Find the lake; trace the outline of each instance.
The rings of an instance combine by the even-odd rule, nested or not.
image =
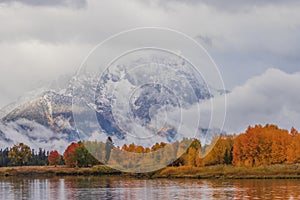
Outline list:
[[[4,177],[0,179],[0,198],[5,200],[12,199],[34,199],[38,200],[45,199],[66,199],[70,200],[81,199],[300,199],[300,180],[207,180],[185,179],[141,179],[114,177],[64,177],[42,178],[30,178]]]

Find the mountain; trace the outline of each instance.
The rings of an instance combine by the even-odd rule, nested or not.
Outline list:
[[[48,148],[59,148],[63,150],[63,146],[73,141],[92,139],[100,127],[101,136],[100,140],[105,140],[107,136],[112,136],[118,144],[130,142],[138,143],[142,141],[142,145],[151,146],[157,140],[168,142],[173,142],[183,137],[177,133],[176,123],[165,121],[163,115],[177,109],[186,109],[202,101],[212,98],[217,95],[222,95],[228,91],[218,90],[206,85],[204,81],[193,71],[188,69],[184,66],[176,67],[172,72],[167,68],[150,67],[139,69],[135,69],[135,73],[128,73],[127,67],[118,65],[103,72],[100,79],[97,75],[85,72],[78,76],[60,79],[64,84],[52,84],[52,88],[42,92],[35,97],[16,106],[6,108],[0,122],[0,147],[9,146],[21,141]],[[151,140],[134,140],[127,135],[136,131],[141,129],[139,137],[149,134],[155,134],[155,138]],[[204,126],[198,130],[210,139],[217,130],[206,130]],[[172,65],[180,66],[174,62]],[[160,75],[157,77],[158,69]]]

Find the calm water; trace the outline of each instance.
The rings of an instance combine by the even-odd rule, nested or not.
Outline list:
[[[163,179],[149,180],[139,179],[92,177],[34,178],[13,178],[9,177],[0,179],[0,195],[1,199],[35,199],[39,200],[44,199],[66,199],[70,200],[81,199],[300,199],[300,180],[193,180],[179,179],[173,180]]]

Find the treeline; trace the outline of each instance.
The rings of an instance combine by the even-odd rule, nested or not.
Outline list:
[[[150,148],[146,148],[134,144],[126,145],[126,144],[121,147],[117,147],[112,153],[110,162],[112,165],[119,164],[125,165],[123,168],[142,165],[145,163],[150,163],[149,160],[155,161],[157,165],[180,166],[196,166],[194,167],[224,164],[238,166],[245,166],[254,167],[262,165],[283,164],[293,164],[300,163],[300,134],[294,127],[290,131],[278,128],[278,126],[268,124],[264,126],[258,125],[253,127],[249,126],[245,132],[237,135],[223,135],[218,137],[213,147],[207,146],[201,146],[200,140],[183,138],[183,141],[170,144],[162,143],[157,143]],[[104,154],[100,152],[104,145],[99,143],[87,142],[86,147],[96,156],[98,160],[103,160]],[[137,156],[131,157],[128,155],[121,152],[128,152],[149,154],[149,156]],[[168,163],[173,157],[174,159],[172,162]],[[203,152],[209,152],[206,154]]]
[[[300,163],[300,133],[293,127],[290,131],[282,129],[275,125],[266,124],[265,126],[257,125],[253,127],[249,126],[245,132],[237,135],[231,135],[221,136],[213,147],[206,156],[200,159],[198,155],[199,150],[192,145],[188,149],[186,153],[185,153],[179,158],[179,165],[198,166],[203,166],[223,164],[238,166],[256,167],[261,165],[284,164],[293,164]],[[199,147],[199,145],[195,147]]]
[[[151,166],[154,162],[156,166],[196,166],[194,167],[224,164],[238,166],[249,166],[251,167],[263,165],[280,164],[291,164],[300,163],[300,135],[298,131],[293,128],[289,131],[279,128],[275,125],[264,125],[266,126],[257,125],[253,127],[249,127],[245,132],[238,135],[225,135],[215,138],[213,147],[209,146],[201,146],[200,140],[184,138],[182,141],[169,144],[163,142],[154,144],[151,148],[144,148],[143,146],[132,144],[127,145],[125,144],[121,147],[114,147],[111,152],[108,164],[122,167],[125,169]],[[21,143],[9,149],[0,150],[0,166],[45,165],[66,165],[70,167],[87,167],[99,164],[104,164],[99,161],[104,161],[107,152],[105,143],[94,141],[72,143],[68,146],[63,155],[60,155],[56,150],[50,152],[40,149],[36,152],[26,145]]]
[[[86,167],[91,166],[96,164],[100,164],[88,151],[84,146],[82,142],[77,143],[73,142],[68,146],[63,155],[61,155],[55,150],[49,152],[41,148],[37,152],[33,149],[32,149],[24,143],[20,143],[10,148],[5,148],[4,150],[0,149],[0,167],[17,166],[34,166],[59,165],[63,165],[67,164],[67,166],[72,167]]]
[[[255,166],[277,164],[294,164],[300,162],[300,134],[296,129],[292,128],[290,132],[284,129],[280,129],[275,125],[267,125],[265,126],[257,125],[254,127],[249,127],[245,133],[239,135],[234,139],[233,152],[233,159],[232,163],[236,166]]]
[[[116,164],[117,159],[122,161],[118,163],[126,164],[126,162],[132,163],[131,166],[134,163],[147,163],[147,159],[150,159],[158,164],[170,166],[197,166],[195,167],[204,166],[222,164],[232,164],[232,156],[234,136],[228,135],[230,136],[221,136],[216,139],[214,147],[208,146],[209,145],[202,146],[199,140],[195,139],[191,139],[185,138],[181,141],[170,144],[162,143],[157,143],[150,148],[144,148],[141,146],[137,146],[133,144],[128,145],[123,145],[121,149],[123,151],[127,151],[137,153],[149,153],[149,156],[143,156],[139,160],[125,159],[120,158],[116,152],[112,157],[111,164]],[[117,146],[117,150],[119,149]]]
[[[32,150],[26,145],[22,143],[18,144],[20,145],[16,145],[11,148],[0,149],[0,167],[17,166],[21,166],[25,165],[30,166],[44,166],[49,164],[48,159],[49,152],[41,148],[37,151],[36,152],[33,148]]]

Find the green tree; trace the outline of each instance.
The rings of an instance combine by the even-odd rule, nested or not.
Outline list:
[[[9,166],[10,162],[10,158],[8,156],[9,152],[9,148],[5,148],[3,151],[1,148],[0,153],[0,167],[5,167]]]
[[[19,143],[19,145],[14,145],[10,150],[8,156],[12,161],[13,165],[21,166],[26,165],[28,161],[31,157],[32,156],[30,147],[22,143]]]
[[[74,154],[77,161],[78,168],[79,167],[87,167],[95,165],[99,163],[99,161],[92,156],[90,152],[86,149],[82,142],[78,142],[79,146],[76,149]]]

